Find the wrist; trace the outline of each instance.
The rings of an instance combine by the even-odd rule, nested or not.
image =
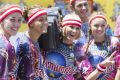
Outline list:
[[[106,67],[100,64],[98,64],[96,69],[100,72],[104,72],[106,69]]]

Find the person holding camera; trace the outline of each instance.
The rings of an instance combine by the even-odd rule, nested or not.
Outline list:
[[[75,14],[69,14],[65,16],[62,21],[61,32],[61,36],[59,37],[60,41],[60,43],[58,44],[56,49],[54,50],[47,51],[45,55],[45,60],[44,65],[46,68],[46,72],[49,78],[49,80],[74,80],[76,79],[72,76],[76,73],[77,69],[78,68],[74,65],[75,59],[76,61],[74,54],[75,53],[74,48],[74,41],[81,37],[82,33],[81,35],[81,19]]]

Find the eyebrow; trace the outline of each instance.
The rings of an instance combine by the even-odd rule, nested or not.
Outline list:
[[[17,18],[15,17],[10,17],[13,18]],[[21,18],[23,17],[18,17]]]

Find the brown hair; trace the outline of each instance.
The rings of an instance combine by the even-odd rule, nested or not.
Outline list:
[[[39,5],[37,5],[30,7],[26,7],[24,8],[23,17],[25,21],[27,21],[29,16],[31,16],[32,13],[40,9],[40,8],[44,8],[43,7]]]

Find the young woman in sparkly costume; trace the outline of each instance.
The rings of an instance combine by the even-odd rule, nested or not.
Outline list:
[[[75,66],[74,63],[76,59],[75,58],[74,52],[75,54],[74,47],[74,41],[80,38],[81,34],[81,19],[75,14],[69,14],[65,16],[62,21],[61,34],[60,40],[60,44],[57,45],[57,49],[49,51],[46,53],[44,66],[46,67],[46,71],[48,76],[50,80],[74,80],[75,78],[74,79],[73,75],[75,72],[76,71],[77,71]]]
[[[42,80],[40,79],[45,78],[44,74],[43,61],[43,57],[42,57],[38,43],[38,38],[43,34],[47,32],[48,23],[47,20],[47,14],[46,10],[39,7],[40,6],[36,6],[34,7],[25,9],[24,13],[24,17],[27,22],[29,28],[26,32],[18,33],[17,36],[13,37],[13,38],[15,41],[15,43],[12,41],[16,49],[16,53],[18,60],[18,65],[17,78],[21,80]],[[47,80],[46,78],[45,80]]]
[[[0,80],[15,80],[16,78],[16,74],[15,72],[17,68],[16,64],[17,60],[15,54],[15,50],[13,46],[11,44],[9,40],[9,39],[11,36],[16,34],[21,25],[22,17],[22,13],[23,13],[21,9],[20,10],[19,6],[12,4],[2,4],[0,7]]]

